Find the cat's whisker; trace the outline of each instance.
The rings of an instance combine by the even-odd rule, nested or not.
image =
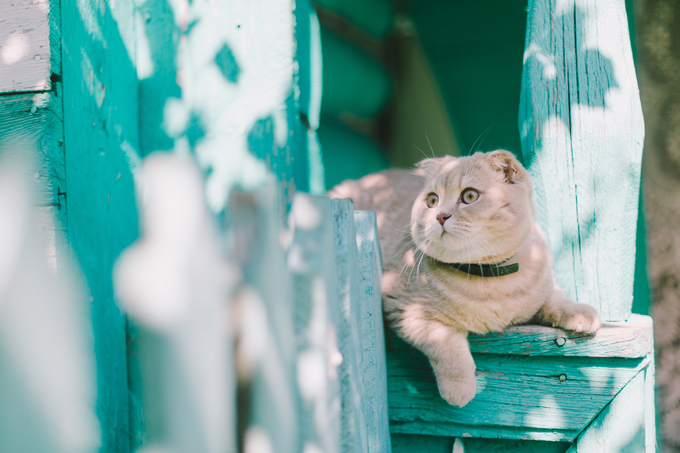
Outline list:
[[[488,127],[485,131],[480,134],[473,144],[470,149],[470,154],[474,153],[472,151],[476,144],[477,144],[478,140],[479,142],[476,149],[475,148],[475,152],[480,149],[479,148],[486,137],[486,135],[493,126],[493,123],[492,125]]]
[[[414,144],[410,144],[419,151],[422,153],[425,158],[426,159],[430,158],[429,157],[424,151]]]
[[[427,132],[426,133],[426,139],[431,150],[432,154],[432,158],[436,158],[436,156],[434,152],[433,148],[429,139]]]
[[[432,243],[432,240],[425,245],[425,246],[419,262],[418,265],[416,272],[416,278],[418,282],[418,283],[420,287],[420,280],[419,276],[420,266],[421,265],[423,260],[426,255],[426,251]]]
[[[415,240],[411,239],[411,240],[407,241],[393,256],[388,262],[388,264],[391,264],[395,258],[399,256],[404,254],[408,248],[414,245],[415,245]]]
[[[476,246],[476,250],[478,253],[478,257],[479,257],[478,261],[484,260],[493,259],[495,262],[499,262],[497,255],[490,252],[488,244],[480,238],[477,234],[471,233],[470,235],[472,239]]]

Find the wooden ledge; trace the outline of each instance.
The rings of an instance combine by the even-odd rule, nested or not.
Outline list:
[[[499,333],[484,335],[470,335],[470,342],[477,369],[477,395],[465,408],[452,407],[440,397],[430,364],[424,355],[400,339],[391,331],[387,332],[388,395],[391,432],[395,433],[437,436],[548,440],[572,442],[626,385],[642,373],[644,377],[652,359],[652,323],[650,317],[633,315],[628,322],[605,323],[596,335],[587,336],[552,328],[536,326],[516,326]]]
[[[652,321],[650,317],[633,314],[628,321],[604,323],[595,335],[586,335],[543,326],[528,325],[511,327],[503,331],[482,335],[470,334],[469,339],[472,354],[483,354],[487,353],[538,356],[614,357],[623,358],[641,358],[652,352],[653,346]]]

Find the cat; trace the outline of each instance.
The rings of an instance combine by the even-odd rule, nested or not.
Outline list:
[[[463,407],[474,398],[476,391],[475,367],[467,339],[468,332],[482,334],[503,329],[512,324],[535,323],[578,332],[594,333],[600,326],[599,314],[591,307],[568,300],[556,282],[552,264],[552,256],[544,234],[536,223],[532,183],[528,172],[510,152],[502,150],[462,157],[428,158],[419,163],[416,171],[391,169],[344,182],[329,191],[330,198],[352,198],[355,209],[376,211],[381,250],[384,261],[382,288],[384,315],[390,326],[400,337],[420,350],[428,357],[435,374],[440,394],[451,405]]]

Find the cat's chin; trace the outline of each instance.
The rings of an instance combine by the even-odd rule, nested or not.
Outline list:
[[[439,246],[431,246],[426,255],[435,260],[444,263],[468,263],[491,264],[498,262],[504,261],[512,256],[514,254],[510,254],[499,256],[497,260],[492,260],[485,256],[481,256],[470,254],[470,251],[466,249],[452,249]]]
[[[435,260],[445,263],[475,262],[476,262],[477,257],[471,256],[466,248],[454,249],[447,247],[443,247],[438,244],[429,243],[425,254]]]

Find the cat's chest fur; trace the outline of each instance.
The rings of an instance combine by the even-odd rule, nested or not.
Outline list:
[[[546,299],[552,288],[548,281],[551,277],[550,255],[546,253],[542,237],[537,237],[526,245],[511,262],[520,262],[520,272],[500,277],[480,277],[469,275],[427,258],[401,269],[389,268],[383,274],[382,285],[386,312],[406,313],[414,307],[426,313],[429,318],[459,329],[479,333],[501,330],[509,325],[527,322]]]

